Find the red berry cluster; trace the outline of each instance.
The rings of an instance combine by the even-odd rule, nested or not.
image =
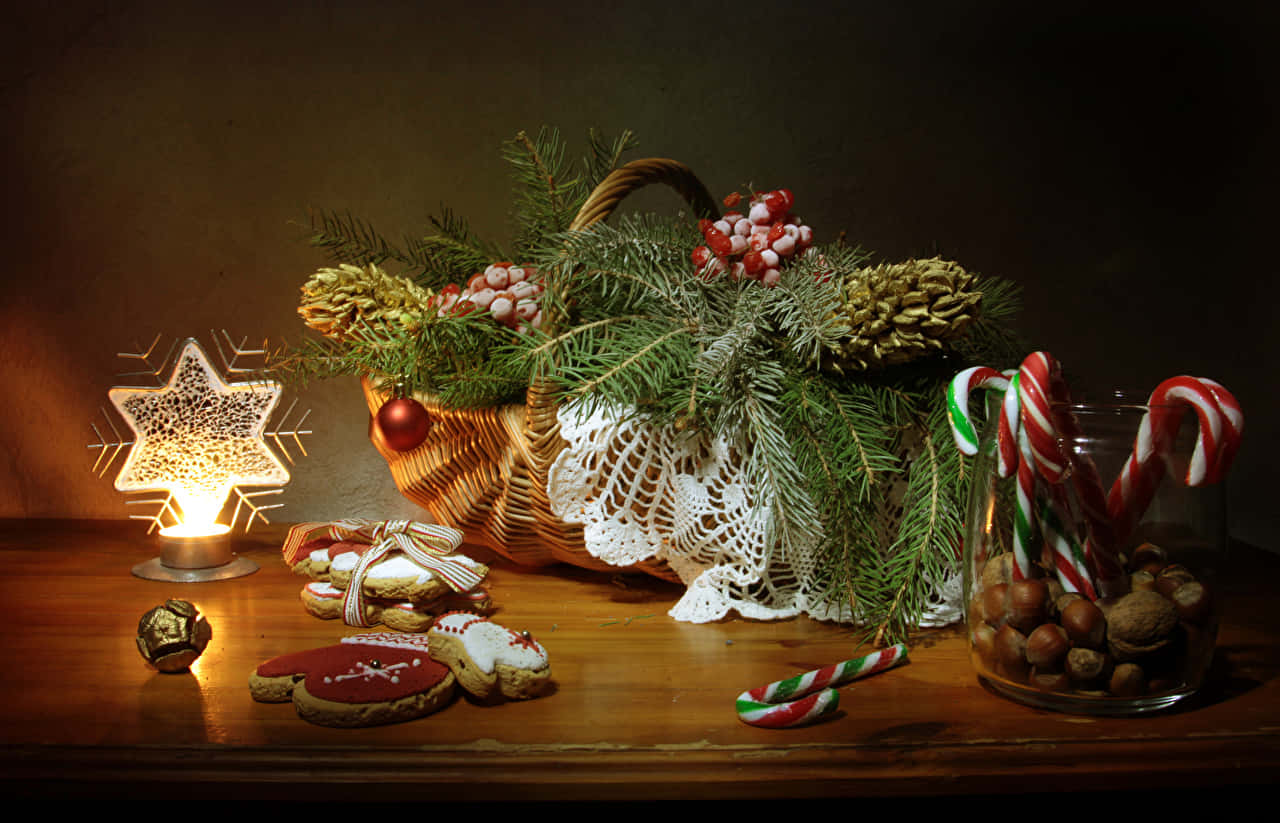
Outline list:
[[[783,262],[802,253],[812,245],[812,228],[801,223],[791,212],[795,199],[788,189],[765,192],[756,192],[749,201],[746,215],[737,210],[743,196],[737,192],[723,199],[728,210],[719,220],[702,219],[699,225],[706,243],[693,250],[692,262],[707,279],[726,274],[735,279],[756,280],[769,288],[777,284]]]
[[[485,271],[472,276],[464,289],[453,283],[444,287],[436,299],[439,315],[464,315],[477,310],[486,310],[497,321],[520,333],[530,328],[539,328],[543,319],[539,299],[544,289],[535,269],[526,265],[518,266],[510,262],[497,262],[487,267]]]

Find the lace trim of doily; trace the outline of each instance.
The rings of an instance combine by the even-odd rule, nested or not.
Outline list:
[[[568,444],[549,469],[548,492],[553,513],[563,521],[583,525],[586,550],[600,560],[622,567],[653,558],[666,561],[688,588],[685,594],[668,613],[677,620],[697,623],[718,620],[732,611],[751,619],[779,619],[804,614],[824,621],[855,622],[850,605],[822,600],[816,586],[818,536],[789,552],[764,550],[765,513],[754,509],[731,446],[721,439],[705,447],[669,428],[660,428],[601,410],[586,416],[577,405],[562,407],[558,413],[562,437]],[[945,625],[960,618],[959,569],[946,580],[934,583],[937,592],[920,625]]]

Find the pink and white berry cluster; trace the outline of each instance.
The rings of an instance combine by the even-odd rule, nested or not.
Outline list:
[[[464,288],[454,284],[445,285],[437,297],[439,315],[464,315],[479,310],[487,311],[495,320],[520,333],[541,326],[542,318],[540,303],[543,287],[535,268],[525,265],[516,265],[510,262],[497,262],[471,277]]]
[[[742,194],[731,194],[723,200],[729,210],[718,220],[703,219],[699,225],[706,243],[693,250],[692,259],[699,272],[709,279],[726,274],[732,278],[756,280],[769,288],[777,284],[784,261],[801,254],[812,245],[813,230],[798,220],[791,212],[794,202],[793,194],[785,188],[772,191],[755,193],[750,200],[745,214],[737,209],[742,200]]]

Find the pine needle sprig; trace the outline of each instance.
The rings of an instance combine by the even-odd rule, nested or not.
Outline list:
[[[594,129],[588,131],[588,153],[584,160],[584,173],[585,187],[588,192],[592,191],[612,172],[620,166],[624,155],[637,147],[636,135],[631,130],[625,130],[617,137],[611,140]]]
[[[435,230],[434,234],[407,240],[407,256],[411,262],[413,277],[419,285],[439,291],[446,284],[465,282],[473,274],[484,270],[489,265],[506,257],[503,250],[482,240],[473,233],[468,224],[443,205],[441,215],[429,217],[429,223]]]
[[[948,446],[950,436],[944,403],[922,397],[918,452],[910,459],[908,484],[895,540],[885,549],[880,563],[868,578],[863,601],[877,644],[900,641],[918,623],[928,605],[929,596],[935,583],[944,579],[958,562],[957,549],[962,526],[962,502],[957,493],[958,453]]]
[[[821,586],[829,602],[857,606],[859,569],[866,558],[879,556],[876,492],[888,490],[888,479],[900,470],[898,459],[891,450],[892,442],[865,387],[855,383],[843,385],[818,374],[793,375],[781,399],[788,436],[809,493],[819,512],[823,527],[818,553],[822,575]]]
[[[688,257],[690,245],[696,234],[687,223],[644,216],[621,216],[616,225],[599,223],[581,231],[564,233],[553,239],[551,252],[538,262],[549,291],[559,302],[554,306],[566,317],[583,310],[600,317],[611,313],[634,311],[636,306],[652,299],[665,301],[673,311],[680,311],[689,299]]]
[[[675,385],[685,374],[695,354],[695,349],[690,328],[665,321],[641,316],[612,326],[603,338],[603,348],[592,349],[573,347],[572,354],[559,361],[553,378],[558,385],[565,387],[565,399],[585,401],[587,409],[640,409],[673,392]],[[580,338],[566,343],[581,343]]]
[[[515,184],[515,221],[517,228],[515,247],[519,256],[526,256],[539,247],[547,238],[566,231],[586,197],[587,192],[583,178],[573,173],[565,160],[565,146],[557,130],[543,127],[534,138],[522,131],[504,145],[503,156],[510,166]]]
[[[840,340],[847,334],[849,326],[846,318],[830,309],[840,297],[839,279],[835,277],[821,280],[804,271],[789,271],[776,287],[768,291],[770,299],[766,310],[784,348],[804,367],[818,368],[824,353],[839,351]]]
[[[381,265],[390,260],[402,263],[411,262],[410,256],[387,240],[367,221],[354,217],[348,212],[340,213],[313,209],[310,214],[310,244],[323,250],[327,257],[336,262],[363,266],[371,264]]]
[[[982,310],[979,316],[962,337],[952,343],[952,349],[962,360],[972,363],[997,367],[1007,364],[1017,364],[1029,347],[1011,324],[1022,307],[1022,291],[1020,285],[1014,282],[997,278],[979,277],[975,288],[982,293]]]
[[[742,439],[743,475],[747,488],[751,489],[757,507],[767,513],[764,546],[776,546],[784,559],[796,557],[806,543],[823,531],[822,519],[808,492],[803,473],[797,465],[778,402],[787,375],[777,361],[764,361],[752,373],[750,383],[742,394],[726,399],[725,417],[740,421],[736,428]]]

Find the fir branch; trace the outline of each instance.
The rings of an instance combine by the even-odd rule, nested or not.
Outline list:
[[[370,223],[353,217],[349,212],[341,214],[322,210],[313,210],[310,214],[310,245],[323,249],[327,257],[336,262],[362,266],[371,264],[380,265],[389,260],[404,262],[407,256],[378,233]]]
[[[785,374],[777,362],[767,362],[756,371],[754,383],[733,405],[740,407],[737,415],[743,421],[739,429],[746,443],[744,477],[753,495],[754,505],[768,514],[764,538],[766,546],[777,546],[785,557],[794,557],[808,539],[822,532],[822,521],[806,489],[805,477],[795,461],[786,430],[781,420],[778,400]]]
[[[628,388],[623,396],[628,400],[645,400],[643,393],[637,398],[634,393],[635,387],[652,385],[654,375],[661,381],[668,372],[662,368],[656,376],[650,368],[661,361],[655,356],[671,341],[682,336],[689,337],[689,328],[678,327],[669,330],[609,367],[602,374],[579,382],[569,393],[570,397],[580,398],[600,393],[609,393],[611,384],[617,384]],[[614,404],[622,407],[629,404],[624,400]]]
[[[928,412],[921,415],[917,430],[921,439],[919,453],[911,458],[909,482],[895,541],[888,549],[877,574],[879,598],[871,610],[875,617],[875,637],[877,642],[896,642],[918,623],[926,605],[932,582],[943,579],[955,561],[955,550],[961,529],[962,515],[957,493],[958,457],[955,450],[945,447],[949,433],[944,402],[923,400]]]
[[[518,227],[517,249],[522,256],[530,253],[548,238],[566,231],[585,198],[581,177],[572,176],[565,165],[563,144],[558,131],[543,127],[534,139],[522,131],[505,144],[503,154],[510,166],[517,186],[515,219]]]
[[[952,344],[952,348],[965,362],[996,367],[1006,364],[1016,364],[1030,346],[1016,333],[1010,324],[1021,309],[1021,287],[1013,282],[997,278],[981,277],[974,289],[982,293],[981,313],[964,335]]]
[[[798,266],[799,271],[789,271],[775,288],[768,290],[769,304],[766,310],[785,345],[786,350],[793,354],[802,364],[815,368],[820,365],[822,354],[839,350],[841,340],[847,335],[849,327],[847,318],[832,310],[840,298],[840,279],[836,277],[820,280]]]
[[[588,132],[589,152],[584,161],[585,184],[588,192],[592,191],[613,171],[619,167],[623,155],[636,147],[637,143],[634,133],[625,129],[615,140],[609,141],[600,133],[592,129]]]
[[[506,257],[502,250],[486,243],[474,235],[467,224],[446,207],[442,207],[441,215],[429,217],[429,221],[436,233],[407,241],[408,257],[413,261],[415,278],[420,285],[437,290],[450,283],[464,283],[473,274],[483,270],[489,265]]]

